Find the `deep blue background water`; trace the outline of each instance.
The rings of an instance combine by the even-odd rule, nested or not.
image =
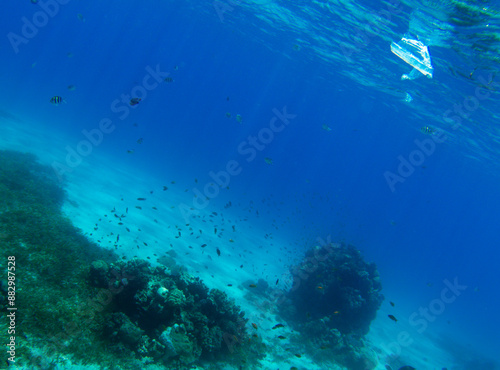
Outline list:
[[[352,243],[378,265],[387,298],[406,308],[410,314],[439,296],[444,279],[457,279],[469,287],[436,321],[445,338],[468,339],[462,343],[487,350],[491,356],[497,347],[500,324],[496,313],[500,302],[498,287],[500,203],[497,145],[492,135],[490,145],[470,153],[467,139],[473,140],[474,126],[468,139],[466,132],[455,133],[454,139],[438,145],[434,153],[392,192],[383,175],[387,171],[397,172],[398,156],[406,157],[417,148],[413,140],[430,140],[418,130],[429,123],[419,114],[440,115],[450,106],[447,96],[440,96],[437,89],[446,83],[461,99],[472,94],[476,85],[465,83],[437,65],[434,78],[400,82],[400,76],[411,68],[391,54],[386,38],[374,37],[366,47],[367,62],[387,69],[381,75],[385,88],[365,87],[345,75],[359,67],[341,59],[328,63],[304,43],[298,48],[297,33],[278,26],[265,34],[265,24],[257,16],[264,5],[235,6],[222,23],[211,3],[114,1],[102,2],[70,1],[15,54],[6,36],[10,31],[20,35],[24,17],[31,19],[40,8],[26,0],[5,4],[1,15],[0,108],[50,131],[67,133],[73,147],[82,137],[81,130],[97,128],[100,120],[109,117],[117,127],[95,151],[120,161],[127,161],[168,181],[189,182],[196,177],[202,185],[210,182],[209,171],[221,171],[229,160],[241,162],[242,174],[231,178],[230,190],[223,190],[210,206],[221,207],[229,200],[254,201],[262,216],[256,222],[289,236],[291,245],[299,241],[306,250],[318,236]],[[147,68],[158,66],[175,80],[158,86],[123,120],[111,108],[112,102],[141,83]],[[238,151],[239,144],[269,125],[274,109],[284,109],[297,116],[250,163]],[[402,36],[410,9],[406,9],[394,23],[393,41]],[[489,110],[480,112],[483,126],[493,127],[498,123]],[[435,48],[436,57],[453,60],[456,56],[444,48]],[[55,107],[48,102],[53,95],[63,96],[68,103]],[[273,220],[291,218],[279,231],[271,227]],[[415,101],[409,104],[402,101],[403,91],[411,91]],[[342,17],[333,19],[331,27],[343,28]],[[486,103],[490,109],[499,101],[496,93]],[[303,40],[313,39],[314,33],[304,30]],[[244,123],[237,123],[235,114],[241,114]],[[273,164],[268,166],[263,158],[272,158]],[[70,84],[76,85],[76,91],[67,91]],[[322,129],[323,123],[332,129],[328,132]],[[395,94],[389,94],[387,86],[392,86]],[[373,2],[372,8],[384,6]],[[77,19],[80,12],[86,21]]]

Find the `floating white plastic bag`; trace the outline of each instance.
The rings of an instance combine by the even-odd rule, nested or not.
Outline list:
[[[391,45],[391,51],[396,55],[414,68],[408,75],[404,74],[401,79],[414,79],[420,76],[419,72],[431,79],[433,75],[433,68],[427,45],[426,47],[421,41],[409,38],[405,35],[398,43],[392,42]]]

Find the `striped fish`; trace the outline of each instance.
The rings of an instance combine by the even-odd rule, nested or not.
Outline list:
[[[58,96],[55,96],[51,98],[50,101],[51,104],[58,105],[63,102],[65,102],[65,101],[62,97]]]
[[[436,133],[436,129],[430,126],[424,126],[420,128],[420,130],[423,134],[432,135]]]

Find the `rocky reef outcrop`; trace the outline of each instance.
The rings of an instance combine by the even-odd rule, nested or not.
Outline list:
[[[311,346],[325,350],[346,366],[353,369],[365,369],[370,367],[365,364],[371,361],[367,356],[364,346],[363,337],[368,331],[371,323],[383,300],[381,292],[382,287],[375,263],[367,263],[357,249],[349,244],[331,244],[314,247],[306,252],[304,258],[299,264],[292,267],[290,271],[293,277],[293,286],[286,294],[283,303],[279,305],[281,314],[300,332],[311,339]]]
[[[245,313],[222,291],[215,289],[209,290],[201,280],[186,273],[171,274],[163,267],[152,267],[147,261],[135,259],[127,262],[121,261],[108,265],[99,261],[94,262],[90,269],[89,281],[101,288],[109,287],[114,291],[108,323],[104,334],[118,350],[124,347],[144,359],[149,359],[155,363],[162,362],[166,365],[188,365],[201,360],[222,360],[237,363],[243,359],[245,350],[240,344],[247,340]]]

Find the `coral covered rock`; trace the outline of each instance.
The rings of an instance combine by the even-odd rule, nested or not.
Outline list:
[[[371,369],[367,364],[372,362],[371,354],[367,353],[363,337],[368,332],[370,324],[383,300],[381,292],[382,287],[375,264],[365,262],[359,251],[349,245],[329,244],[322,247],[316,247],[307,251],[301,263],[292,267],[293,285],[279,306],[280,311],[290,324],[307,337],[313,349],[321,348],[326,360],[334,359],[350,369]]]
[[[243,358],[247,349],[241,347],[239,343],[244,343],[248,338],[246,332],[244,314],[236,304],[223,292],[217,289],[209,290],[200,279],[191,276],[184,272],[176,275],[167,273],[165,269],[153,268],[145,261],[135,259],[127,262],[120,261],[110,265],[106,272],[99,260],[94,263],[90,273],[93,278],[88,279],[96,285],[105,280],[114,288],[113,305],[116,311],[110,314],[108,329],[104,334],[115,343],[121,340],[125,346],[143,358],[161,359],[167,366],[175,364],[189,365],[203,358],[212,360],[223,359],[238,363],[238,357]],[[231,346],[227,345],[224,338],[231,338]],[[118,345],[115,350],[121,350]]]
[[[382,287],[375,264],[365,262],[358,250],[349,245],[331,245],[324,247],[316,247],[306,252],[304,260],[298,265],[292,268],[293,285],[287,297],[293,307],[282,305],[282,311],[288,316],[300,322],[306,323],[312,320],[322,320],[327,327],[338,329],[342,334],[353,333],[364,335],[368,332],[370,323],[375,317],[377,311],[383,300],[381,292]]]

